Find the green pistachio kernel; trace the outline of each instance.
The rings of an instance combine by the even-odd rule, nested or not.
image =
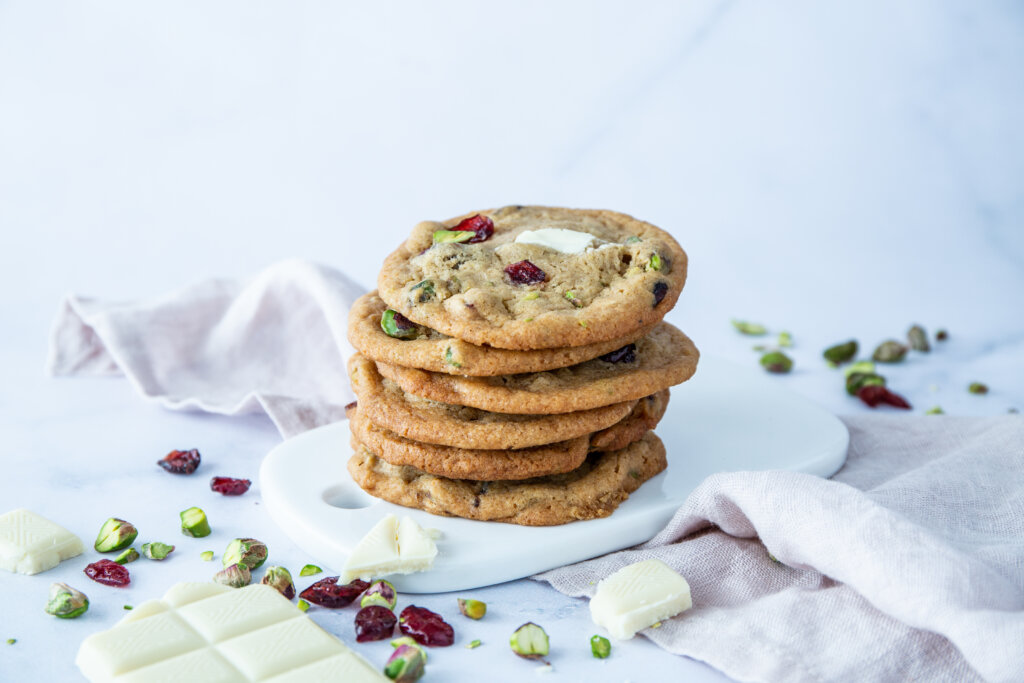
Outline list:
[[[987,394],[989,390],[988,386],[982,383],[978,382],[973,382],[969,384],[968,389],[969,393],[979,395]]]
[[[578,298],[574,292],[570,290],[565,292],[564,297],[567,300],[575,307],[578,308],[582,307],[582,303],[578,299]]]
[[[410,293],[415,301],[422,303],[428,301],[434,297],[435,293],[434,285],[433,281],[428,279],[420,282],[410,289]],[[418,294],[412,295],[413,292],[417,292]]]
[[[133,606],[128,604],[124,604],[126,605],[123,605],[123,610],[127,611],[131,611],[133,608]]]
[[[454,359],[454,355],[453,351],[451,347],[447,347],[444,355],[444,359],[445,363],[453,367],[457,368],[461,368],[462,364]]]
[[[461,231],[439,230],[432,233],[433,244],[454,243],[460,243],[469,241],[476,235],[475,231]]]
[[[396,311],[392,309],[387,309],[382,315],[380,323],[382,329],[388,336],[404,340],[415,339],[420,335],[416,325]]]
[[[591,650],[593,657],[601,659],[607,658],[610,654],[611,650],[611,645],[609,640],[599,635],[593,635],[590,640]]]
[[[789,348],[793,346],[792,335],[787,331],[783,331],[779,333],[778,338],[777,345],[781,348]]]
[[[857,340],[851,340],[846,342],[834,345],[828,348],[823,351],[823,357],[828,361],[837,365],[850,361],[856,356],[859,347]]]
[[[110,518],[103,523],[93,547],[99,552],[108,552],[119,551],[131,546],[138,534],[137,529],[130,523],[124,520],[116,518]]]
[[[14,645],[17,641],[18,640],[14,638],[10,638],[5,642],[9,645]]]
[[[404,645],[418,648],[424,653],[424,662],[428,661],[427,658],[427,651],[419,643],[409,636],[404,636],[397,638],[390,641],[391,646],[396,649]]]
[[[480,646],[483,643],[478,639],[474,639],[464,647],[466,647],[466,649],[474,649]]]
[[[113,561],[119,564],[124,565],[139,559],[140,553],[133,548],[128,548],[119,554]]]
[[[642,239],[638,236],[630,236],[625,240],[624,244],[633,244],[642,242]]]
[[[909,348],[894,340],[887,340],[879,345],[875,350],[872,357],[874,361],[885,363],[894,363],[901,362],[904,358]]]
[[[531,659],[537,659],[549,655],[549,638],[544,629],[535,623],[527,622],[518,628],[512,635],[510,639],[510,647],[518,656]]]
[[[925,352],[930,352],[930,346],[927,335],[923,327],[919,325],[913,325],[908,331],[908,340],[910,348],[916,351]]]
[[[846,379],[846,389],[848,394],[852,395],[856,395],[859,390],[865,386],[886,386],[886,379],[880,375],[874,373],[856,372],[849,375]]]
[[[876,365],[870,361],[857,361],[844,370],[844,375],[847,377],[855,373],[864,373],[873,374],[876,370]]]
[[[472,619],[477,620],[481,619],[486,613],[487,607],[485,602],[473,599],[466,599],[458,598],[459,611],[465,616]]]
[[[925,415],[940,415],[944,414],[943,409],[939,406],[934,406],[925,411]]]
[[[793,361],[781,351],[770,351],[762,356],[760,360],[761,365],[769,372],[780,374],[791,372]]]
[[[538,299],[540,296],[539,292],[534,291],[527,294],[522,298],[527,301]]]
[[[145,543],[141,546],[143,555],[152,560],[164,560],[175,548],[175,546],[157,542]]]
[[[303,599],[300,599],[297,604],[299,610],[303,612],[307,612],[309,608],[311,604]]]
[[[322,572],[323,570],[318,566],[311,564],[305,564],[301,569],[299,573],[301,577],[311,576]]]
[[[222,557],[222,565],[226,567],[238,563],[243,564],[251,570],[257,569],[264,564],[268,555],[268,547],[262,542],[253,538],[236,538],[229,543]]]
[[[64,583],[55,583],[51,585],[48,602],[44,609],[46,613],[65,619],[77,618],[89,609],[89,599],[82,593]]]
[[[651,271],[660,271],[662,267],[662,260],[659,254],[653,252],[645,268],[646,270]]]
[[[208,562],[213,560],[215,555],[213,551],[208,550],[201,553],[200,557],[202,561]]]
[[[761,324],[733,319],[731,322],[735,329],[742,334],[750,336],[761,336],[767,334],[767,328]]]
[[[210,535],[211,529],[208,520],[204,511],[197,507],[192,507],[185,510],[180,513],[181,525],[182,533],[187,536],[194,537],[204,537]]]

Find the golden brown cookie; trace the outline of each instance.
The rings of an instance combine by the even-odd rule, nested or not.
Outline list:
[[[357,353],[350,358],[348,366],[352,388],[358,399],[360,411],[372,422],[404,437],[416,441],[467,448],[492,449],[518,449],[568,440],[605,429],[625,418],[633,409],[636,401],[626,401],[590,410],[554,415],[501,414],[438,402],[408,394],[391,381],[382,378],[373,362]]]
[[[553,414],[587,410],[626,400],[638,399],[689,379],[696,370],[699,353],[689,338],[670,324],[662,322],[635,343],[606,356],[569,367],[543,372],[491,377],[466,377],[436,373],[378,362],[377,367],[382,376],[393,381],[408,393],[446,403],[473,407],[488,411],[523,414]]]
[[[371,495],[395,504],[421,509],[433,514],[487,521],[496,521],[533,526],[548,526],[608,516],[642,484],[665,469],[667,462],[663,443],[649,431],[642,439],[620,450],[593,454],[578,468],[568,473],[512,482],[508,481],[481,482],[443,478],[406,466],[394,466],[379,458],[362,445],[350,459],[348,469],[355,482]]]
[[[391,465],[406,465],[442,477],[477,480],[519,480],[571,471],[582,464],[589,450],[618,450],[639,439],[660,420],[668,403],[668,390],[657,394],[638,401],[631,414],[623,420],[598,433],[553,444],[524,449],[508,450],[468,449],[423,443],[404,438],[367,420],[354,405],[346,410],[354,440],[353,449],[358,441]]]
[[[379,295],[389,306],[412,321],[473,344],[520,350],[581,346],[620,338],[662,319],[677,301],[686,279],[687,255],[671,235],[652,225],[617,212],[529,206],[513,206],[471,214],[440,223],[427,221],[416,226],[407,241],[387,258],[378,276]],[[594,237],[579,253],[565,253],[545,245],[516,241],[524,231],[567,230]],[[476,214],[493,222],[493,235],[481,229],[469,242],[443,241],[462,238],[450,229]]]
[[[390,336],[382,329],[381,319],[388,306],[374,291],[356,300],[349,314],[348,340],[359,352],[375,361],[443,373],[473,376],[488,376],[541,371],[573,365],[612,352],[634,341],[648,332],[656,323],[652,323],[628,334],[608,341],[582,346],[519,351],[475,345],[419,325],[404,338]]]
[[[630,415],[620,422],[606,429],[591,435],[589,447],[591,451],[608,451],[621,449],[632,443],[641,439],[644,434],[655,427],[665,414],[668,405],[670,393],[668,388],[639,400]]]

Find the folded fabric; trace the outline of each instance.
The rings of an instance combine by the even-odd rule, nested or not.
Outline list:
[[[666,528],[648,543],[629,550],[534,576],[568,595],[592,596],[599,581],[622,566],[656,556],[689,578],[694,609],[642,633],[668,651],[702,660],[736,679],[765,681],[1024,680],[1024,417],[975,418],[866,416],[844,419],[852,434],[848,463],[831,481],[792,472],[736,472],[711,476],[688,497]]]
[[[348,310],[364,290],[335,269],[290,259],[269,267],[248,282],[214,279],[189,286],[156,301],[115,304],[71,295],[62,305],[52,330],[47,370],[54,375],[106,375],[123,373],[142,394],[174,410],[198,410],[229,415],[266,411],[284,437],[344,418],[344,405],[353,400],[344,363],[352,352],[346,338]]]

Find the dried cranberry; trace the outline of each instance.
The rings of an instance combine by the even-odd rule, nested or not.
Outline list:
[[[477,243],[485,241],[493,235],[494,229],[493,221],[488,217],[478,214],[475,216],[465,219],[451,229],[454,231],[472,231],[476,233],[474,237],[470,238],[466,243]]]
[[[358,405],[358,401],[352,401],[344,406],[344,410],[347,412],[350,410],[357,408]]]
[[[248,491],[251,485],[251,481],[247,479],[239,479],[227,477],[216,476],[211,479],[210,486],[211,490],[215,491],[227,496],[236,496],[241,495]]]
[[[454,641],[454,632],[452,627],[444,621],[440,615],[428,609],[410,605],[401,612],[399,626],[402,633],[413,638],[419,644],[429,646],[450,646]]]
[[[130,582],[130,575],[128,569],[122,565],[108,559],[101,559],[85,567],[84,572],[91,579],[99,583],[112,586],[127,586]]]
[[[346,585],[337,585],[338,577],[328,577],[313,584],[299,594],[301,598],[315,604],[329,608],[339,608],[347,606],[369,587],[369,583],[357,579]]]
[[[635,353],[636,349],[636,345],[632,343],[601,357],[601,360],[611,363],[617,363],[622,362],[631,363],[635,361],[636,357]]]
[[[200,464],[201,457],[198,449],[193,449],[186,451],[174,450],[156,463],[167,471],[174,474],[190,474],[194,472]]]
[[[516,262],[505,267],[504,271],[515,284],[527,285],[545,281],[547,277],[543,270],[527,260]]]
[[[867,385],[860,388],[857,392],[857,396],[867,405],[872,408],[882,404],[886,404],[895,407],[905,409],[910,409],[911,405],[901,396],[880,385]]]
[[[654,302],[653,307],[657,307],[665,297],[668,291],[668,284],[662,281],[656,282],[653,288]]]
[[[361,609],[356,615],[355,622],[356,638],[357,642],[375,641],[390,638],[393,634],[397,619],[392,610],[380,605],[372,605]]]

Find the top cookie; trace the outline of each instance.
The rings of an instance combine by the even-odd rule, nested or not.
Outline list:
[[[386,259],[378,277],[379,295],[389,306],[415,322],[471,343],[515,350],[541,349],[592,344],[622,337],[662,319],[676,302],[686,280],[687,256],[675,240],[659,228],[626,215],[609,211],[514,206],[471,214],[441,223],[425,222],[416,226],[408,240]]]

